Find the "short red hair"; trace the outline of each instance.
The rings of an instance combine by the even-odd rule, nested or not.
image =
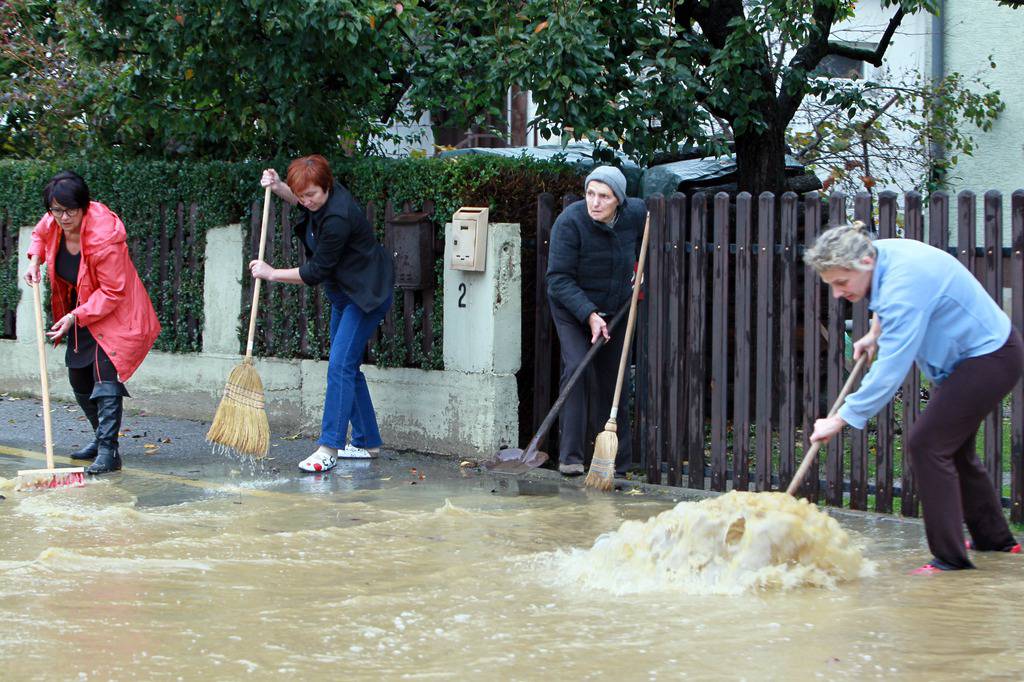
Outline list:
[[[293,193],[297,195],[305,191],[312,185],[318,186],[325,192],[329,192],[334,183],[333,176],[327,159],[321,155],[316,154],[294,159],[288,166],[286,182]]]

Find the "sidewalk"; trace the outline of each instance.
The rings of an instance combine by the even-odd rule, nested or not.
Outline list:
[[[131,410],[131,399],[127,399],[119,444],[125,472],[150,472],[204,481],[213,485],[289,479],[302,480],[312,476],[299,470],[296,464],[317,448],[315,440],[298,434],[272,433],[270,453],[262,468],[251,472],[246,462],[215,452],[204,438],[210,422],[170,418]],[[38,399],[2,394],[0,398],[0,477],[13,478],[17,469],[43,467],[43,442],[42,403]],[[417,483],[449,479],[460,475],[460,461],[454,458],[411,452],[384,450],[376,460],[342,460],[332,473],[368,484],[386,479]],[[82,462],[72,462],[66,455],[87,443],[92,436],[90,427],[77,403],[51,402],[55,457],[59,466],[83,466]]]
[[[382,449],[380,457],[372,460],[340,460],[336,468],[324,475],[301,472],[296,465],[318,447],[314,438],[298,434],[272,433],[270,453],[262,468],[252,472],[245,461],[214,452],[204,438],[210,422],[163,417],[131,409],[131,399],[127,399],[119,446],[125,473],[172,478],[178,483],[187,482],[206,488],[270,488],[301,493],[331,494],[355,489],[415,485],[473,486],[501,495],[580,495],[584,477],[565,478],[552,469],[537,469],[519,477],[487,473],[473,460],[419,452]],[[19,468],[43,468],[43,432],[41,400],[0,393],[0,478],[13,478]],[[68,453],[86,444],[91,437],[91,429],[77,404],[55,401],[51,404],[55,454],[58,467],[84,465],[67,457]],[[681,489],[623,481],[620,488],[677,500],[688,494]],[[116,480],[118,473],[102,477]]]
[[[210,488],[244,486],[326,494],[354,489],[390,487],[394,485],[451,485],[479,487],[498,495],[582,495],[584,477],[565,478],[553,469],[539,468],[520,476],[490,474],[472,460],[418,452],[382,449],[381,456],[373,460],[339,460],[338,466],[326,475],[301,472],[296,465],[317,447],[315,439],[300,434],[272,433],[270,453],[261,469],[254,472],[239,459],[216,453],[204,439],[210,422],[163,417],[131,409],[131,399],[127,399],[119,446],[125,472],[174,477],[179,484],[183,481]],[[43,442],[42,405],[39,399],[0,393],[0,478],[14,478],[17,469],[43,467]],[[53,401],[51,405],[57,467],[83,465],[66,455],[87,443],[92,431],[77,404]],[[615,481],[619,494],[648,495],[671,502],[708,497],[716,493],[619,480]]]

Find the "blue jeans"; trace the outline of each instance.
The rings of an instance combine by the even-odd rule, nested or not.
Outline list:
[[[327,292],[332,306],[330,326],[331,341],[327,377],[327,384],[319,445],[340,449],[344,448],[348,425],[352,425],[352,446],[364,448],[381,447],[382,441],[364,374],[359,369],[368,340],[392,304],[391,296],[375,310],[366,313],[341,292],[336,290]]]

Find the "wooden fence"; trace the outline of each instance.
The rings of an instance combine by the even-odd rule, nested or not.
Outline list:
[[[17,287],[18,233],[18,228],[11,224],[9,213],[0,212],[0,268],[12,268],[8,275],[14,278],[12,286]],[[16,338],[16,299],[11,296],[11,300],[0,303],[0,338],[11,339]]]
[[[164,330],[157,342],[157,349],[181,352],[199,351],[202,345],[202,263],[205,238],[199,225],[199,210],[197,204],[154,205],[145,230],[128,228],[129,249],[136,268],[147,289]],[[17,285],[17,259],[25,257],[29,244],[19,244],[19,226],[11,223],[7,212],[0,211],[0,265],[7,267],[9,257],[11,270],[3,279]],[[18,294],[0,308],[0,338],[16,338],[15,320]]]
[[[196,352],[202,349],[202,332],[203,278],[202,267],[205,245],[205,235],[199,223],[199,206],[195,203],[178,202],[172,205],[161,204],[154,210],[155,228],[142,232],[128,227],[129,245],[131,256],[146,287],[163,328],[157,343],[157,349],[179,352]]]
[[[1010,243],[1004,245],[1004,204],[998,191],[983,195],[983,243],[976,243],[977,196],[965,191],[955,197],[956,223],[948,218],[954,203],[946,192],[933,193],[926,204],[918,193],[906,193],[901,207],[895,192],[880,193],[876,207],[867,193],[850,198],[837,192],[824,199],[818,193],[750,196],[746,193],[648,198],[651,228],[646,300],[641,309],[634,358],[634,449],[651,482],[721,491],[733,488],[758,490],[785,489],[801,459],[814,419],[824,414],[838,393],[850,366],[849,345],[869,328],[867,304],[834,299],[802,261],[802,254],[824,227],[856,219],[874,226],[881,238],[898,237],[925,240],[956,255],[1001,306],[1005,287],[1010,290],[1009,308],[1014,326],[1024,328],[1024,190],[1011,196]],[[805,496],[835,506],[917,515],[918,502],[909,461],[902,457],[903,439],[927,402],[928,386],[915,369],[907,376],[898,395],[863,431],[848,429],[842,437],[834,437],[800,490]],[[1019,381],[1007,403],[985,420],[979,439],[987,469],[1009,503],[1013,521],[1024,522],[1024,388]],[[543,195],[538,200],[537,306],[534,417],[535,427],[549,409],[557,389],[557,343],[542,287],[551,227],[556,214],[554,197]],[[1009,476],[1004,475],[1004,460],[1009,459]],[[1008,452],[1002,440],[1009,429]]]

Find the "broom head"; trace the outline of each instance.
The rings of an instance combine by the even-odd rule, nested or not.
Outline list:
[[[587,476],[584,483],[585,487],[592,488],[603,491],[612,491],[614,481],[615,461],[618,449],[618,444],[615,419],[609,419],[605,426],[605,430],[600,433],[596,439],[594,453]]]
[[[207,442],[244,456],[263,459],[269,452],[270,430],[265,407],[263,386],[258,373],[251,361],[247,360],[233,368],[226,385],[223,396],[206,437]]]
[[[85,486],[85,477],[84,468],[79,467],[75,468],[25,470],[18,471],[15,481],[15,490],[21,491],[30,490],[39,490],[59,488],[81,487]]]

